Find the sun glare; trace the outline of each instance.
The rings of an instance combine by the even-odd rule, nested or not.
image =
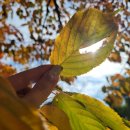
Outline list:
[[[80,55],[81,54],[85,54],[90,52],[94,53],[95,52],[100,48],[101,48],[106,40],[106,38],[105,38],[100,41],[90,46],[80,49],[79,50]]]

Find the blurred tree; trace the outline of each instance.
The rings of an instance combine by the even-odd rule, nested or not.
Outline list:
[[[121,116],[130,120],[130,110],[129,112],[130,108],[130,77],[126,76],[129,74],[129,70],[127,71],[125,76],[123,76],[119,74],[113,75],[115,76],[110,77],[108,81],[110,85],[109,86],[105,86],[102,88],[103,92],[107,93],[107,95],[105,99],[104,99],[106,103],[108,103],[114,110],[118,112]]]
[[[126,70],[127,74],[121,77],[116,75],[113,77],[116,77],[114,81],[112,78],[109,87],[104,87],[103,89],[108,95],[105,100],[110,104],[110,106],[116,109],[117,107],[122,106],[125,97],[126,105],[129,106],[129,98],[130,92],[129,94],[130,86],[128,80],[130,76],[130,70],[127,69],[130,67],[130,7],[130,2],[127,0],[119,0],[121,1],[115,0],[1,0],[0,3],[0,59],[5,59],[9,59],[15,63],[19,63],[19,64],[23,65],[23,68],[30,67],[29,64],[33,62],[39,62],[43,63],[44,61],[48,61],[52,48],[53,48],[54,40],[56,36],[74,13],[78,10],[86,8],[91,7],[97,8],[105,12],[112,12],[118,9],[122,9],[116,16],[116,21],[119,27],[117,38],[115,42],[115,47],[112,52],[109,58],[109,61],[122,63],[124,61],[123,56],[126,55],[127,59],[123,69]],[[4,64],[1,60],[0,63],[0,74],[6,76],[15,73],[17,68],[14,68],[14,66]],[[62,79],[69,83],[73,82],[74,78],[67,78],[67,79],[63,77]],[[22,28],[26,28],[23,33]],[[26,34],[28,37],[27,39],[25,38]],[[13,22],[11,25],[11,19]],[[20,26],[16,26],[20,24],[21,22]]]

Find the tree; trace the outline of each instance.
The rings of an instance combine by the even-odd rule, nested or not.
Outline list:
[[[107,95],[104,100],[105,100],[106,104],[107,103],[116,111],[123,117],[129,119],[130,119],[130,115],[129,111],[130,105],[130,85],[129,83],[130,79],[129,77],[125,77],[119,74],[115,74],[117,75],[112,76],[109,82],[110,82],[110,86],[105,86],[102,88],[103,92],[107,93]]]

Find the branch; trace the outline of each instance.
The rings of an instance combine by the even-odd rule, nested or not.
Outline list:
[[[60,14],[59,7],[56,1],[57,0],[54,0],[55,10],[57,14],[60,27],[61,28],[62,28],[62,24]]]

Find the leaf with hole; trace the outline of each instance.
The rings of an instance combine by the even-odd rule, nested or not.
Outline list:
[[[104,13],[96,9],[92,8],[90,8],[90,9],[78,11],[70,20],[67,24],[62,30],[56,39],[54,47],[54,49],[51,54],[50,61],[51,59],[51,64],[57,65],[61,65],[63,68],[61,75],[64,76],[68,77],[75,76],[85,73],[100,64],[108,56],[111,51],[113,47],[113,44],[115,40],[117,32],[117,26],[114,20],[113,14],[109,13]],[[95,48],[99,49],[95,52],[93,52]]]

